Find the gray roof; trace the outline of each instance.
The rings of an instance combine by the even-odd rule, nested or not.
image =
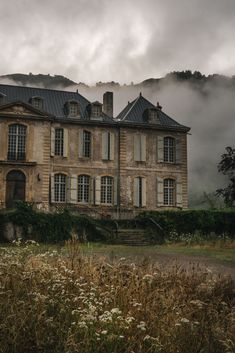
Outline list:
[[[57,118],[68,119],[65,108],[65,104],[70,101],[76,101],[80,104],[81,119],[88,120],[89,118],[87,109],[90,103],[89,101],[77,92],[71,92],[56,90],[29,87],[21,86],[14,86],[10,85],[0,84],[0,93],[4,94],[6,97],[5,103],[19,102],[20,101],[29,104],[31,98],[36,97],[41,97],[43,100],[43,111]],[[113,122],[113,119],[109,117],[102,113],[103,121]],[[69,119],[75,119],[70,117],[69,117]]]
[[[178,129],[188,131],[190,128],[180,124],[170,117],[160,109],[155,106],[140,94],[136,99],[128,103],[126,107],[122,110],[116,118],[118,121],[123,122],[139,124],[148,124],[144,118],[144,114],[146,110],[151,109],[157,109],[157,120],[156,125],[158,125],[167,128]]]

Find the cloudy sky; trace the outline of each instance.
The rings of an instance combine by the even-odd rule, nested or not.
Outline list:
[[[55,0],[0,0],[0,35],[1,57],[0,74],[22,72],[62,74],[78,82],[94,83],[100,81],[138,82],[150,77],[159,77],[165,75],[169,71],[186,69],[197,70],[207,74],[216,72],[228,75],[235,75],[235,0]]]

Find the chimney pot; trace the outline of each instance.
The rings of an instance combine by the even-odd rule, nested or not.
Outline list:
[[[160,102],[157,102],[157,108],[160,110],[162,110],[162,106],[158,103]]]
[[[108,116],[112,118],[113,116],[113,92],[105,92],[103,96],[103,109],[102,107],[103,113],[104,113]]]

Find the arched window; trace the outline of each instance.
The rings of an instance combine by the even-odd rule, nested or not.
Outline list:
[[[79,175],[78,178],[78,202],[84,203],[88,203],[90,199],[90,176],[86,175]]]
[[[57,202],[66,202],[66,182],[67,176],[63,174],[59,173],[54,175],[54,201]]]
[[[175,139],[171,137],[165,137],[164,140],[164,162],[173,163],[175,162],[176,151],[175,150]]]
[[[101,204],[112,204],[113,202],[113,178],[109,176],[104,176],[102,177],[101,178]]]
[[[8,160],[25,160],[26,158],[26,133],[27,127],[23,125],[18,124],[14,124],[9,126],[8,137]]]
[[[164,185],[163,183],[164,189],[164,205],[169,206],[174,206],[175,204],[175,180],[173,179],[164,179]]]

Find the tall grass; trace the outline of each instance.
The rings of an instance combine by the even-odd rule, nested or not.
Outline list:
[[[0,248],[0,352],[29,353],[34,352],[73,353],[77,352],[88,353],[143,353],[231,353],[235,351],[234,339],[235,335],[235,294],[232,280],[216,276],[198,266],[192,266],[188,271],[176,265],[161,269],[145,261],[141,264],[128,263],[124,258],[117,260],[109,261],[105,258],[98,258],[83,255],[78,243],[73,239],[67,243],[65,251],[40,251],[40,246],[35,250],[36,245],[28,244],[12,247]]]

